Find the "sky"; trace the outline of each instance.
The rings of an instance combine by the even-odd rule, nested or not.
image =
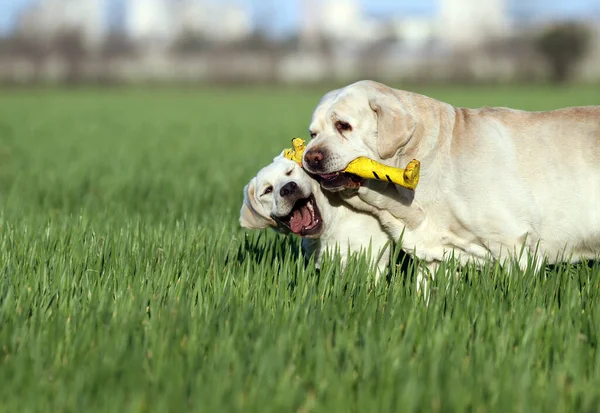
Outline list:
[[[11,27],[18,12],[24,7],[31,3],[31,0],[0,0],[0,32],[5,32]]]
[[[270,31],[276,33],[292,32],[298,23],[299,10],[299,0],[234,0],[234,2],[245,6],[257,20],[268,20],[270,27]],[[509,9],[515,12],[541,14],[549,16],[583,16],[593,14],[600,18],[600,0],[509,0]],[[382,16],[393,14],[431,15],[435,12],[437,0],[358,0],[366,14]],[[17,16],[25,8],[38,0],[0,0],[0,33],[6,33],[13,27]],[[124,0],[104,0],[112,4]],[[208,0],[213,2],[223,0]],[[318,2],[323,0],[312,0]]]

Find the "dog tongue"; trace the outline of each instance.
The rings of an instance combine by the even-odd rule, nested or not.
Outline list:
[[[293,211],[293,215],[290,223],[290,227],[293,232],[297,234],[300,234],[303,227],[307,227],[312,221],[311,214],[309,210],[306,206],[303,206]]]

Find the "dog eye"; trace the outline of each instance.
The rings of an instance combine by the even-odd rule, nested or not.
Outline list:
[[[289,169],[285,174],[287,176],[291,176],[293,172],[293,169]]]
[[[341,133],[344,132],[353,130],[350,124],[346,122],[342,121],[337,121],[335,124],[336,129]]]
[[[265,195],[271,193],[273,191],[273,187],[272,186],[268,186],[270,187],[267,187],[264,191],[262,195]]]
[[[314,132],[310,132],[310,135],[311,139],[316,137],[317,133]]]

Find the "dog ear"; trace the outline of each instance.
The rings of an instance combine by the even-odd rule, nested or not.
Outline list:
[[[242,206],[240,213],[240,224],[243,228],[252,229],[261,229],[269,227],[267,220],[262,219],[258,216],[250,209],[245,202]]]
[[[244,191],[244,199],[242,207],[240,211],[240,225],[245,228],[252,229],[262,229],[270,227],[276,227],[277,225],[275,221],[268,215],[262,214],[258,211],[263,208],[256,204],[255,197],[255,178],[253,178],[248,185],[245,186]]]
[[[376,95],[369,99],[369,104],[371,108],[377,115],[377,149],[379,156],[383,159],[387,159],[391,157],[410,140],[416,128],[416,122],[410,113],[404,108],[402,103],[394,93],[392,89],[387,87],[377,89]]]

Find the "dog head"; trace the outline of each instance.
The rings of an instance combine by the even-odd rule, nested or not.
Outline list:
[[[280,232],[287,233],[291,232],[300,236],[310,238],[318,238],[323,232],[324,224],[318,201],[324,199],[319,193],[320,189],[318,184],[296,163],[281,156],[277,156],[271,164],[260,170],[244,189],[244,199],[240,214],[240,223],[242,227],[253,229],[272,228]]]
[[[319,176],[323,188],[332,191],[355,188],[360,184],[350,174],[341,173],[351,161],[361,156],[381,161],[391,158],[409,142],[416,130],[416,122],[399,97],[397,92],[387,86],[371,81],[361,81],[344,88],[330,92],[324,96],[314,111],[310,127],[311,140],[307,146],[303,158],[303,165],[309,172]]]

